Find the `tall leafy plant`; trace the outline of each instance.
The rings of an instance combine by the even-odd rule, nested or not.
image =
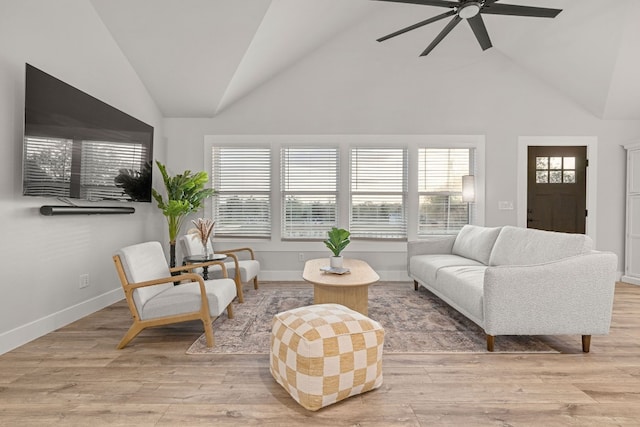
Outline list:
[[[170,263],[171,267],[175,267],[175,246],[177,237],[183,222],[187,215],[200,209],[203,205],[205,200],[215,194],[215,190],[210,188],[204,188],[209,179],[207,173],[203,171],[192,174],[191,170],[187,170],[181,174],[170,176],[167,172],[165,165],[156,160],[157,166],[162,176],[166,192],[167,200],[155,189],[152,190],[152,194],[158,206],[166,217],[169,229],[170,251]]]

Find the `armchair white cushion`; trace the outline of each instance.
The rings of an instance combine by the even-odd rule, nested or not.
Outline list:
[[[258,289],[258,277],[260,270],[260,263],[255,258],[253,251],[249,248],[237,248],[217,252],[226,255],[232,260],[224,263],[228,273],[228,277],[234,278],[236,282],[238,298],[239,302],[243,302],[242,283],[253,280],[254,284],[254,289]],[[203,255],[203,246],[198,236],[194,234],[187,234],[180,237],[179,241],[184,255],[186,256]],[[222,268],[219,266],[212,266],[208,268],[208,277],[213,278],[218,278],[222,276]],[[207,241],[207,245],[209,253],[214,253],[214,249],[211,241]],[[244,254],[244,259],[240,254]]]
[[[220,279],[204,281],[198,274],[185,272],[181,274],[172,276],[172,272],[180,272],[188,267],[168,268],[160,242],[147,242],[120,249],[113,257],[134,322],[117,347],[122,348],[145,328],[191,320],[202,320],[204,327],[208,346],[213,346],[212,318],[219,316],[227,309],[229,319],[233,316],[231,302],[236,296],[236,288],[234,280],[224,277]],[[189,281],[175,286],[174,282]]]

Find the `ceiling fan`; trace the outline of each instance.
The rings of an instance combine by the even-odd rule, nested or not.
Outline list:
[[[550,18],[556,17],[562,10],[557,9],[496,3],[500,0],[485,0],[481,1],[469,0],[450,1],[446,0],[376,0],[381,1],[414,4],[450,8],[448,12],[435,16],[377,39],[377,41],[381,42],[415,29],[451,16],[454,16],[445,27],[424,51],[420,56],[426,56],[446,37],[461,20],[467,20],[482,49],[486,50],[493,46],[482,18],[481,14],[505,15]]]

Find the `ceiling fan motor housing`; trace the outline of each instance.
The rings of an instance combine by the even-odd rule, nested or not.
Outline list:
[[[470,1],[463,4],[461,4],[457,11],[458,16],[463,19],[469,19],[475,16],[479,13],[482,6],[482,3],[478,1]]]

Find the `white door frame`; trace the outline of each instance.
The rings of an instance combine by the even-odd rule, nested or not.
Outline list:
[[[523,136],[518,138],[518,149],[517,204],[518,208],[517,215],[517,225],[521,227],[527,227],[527,168],[528,146],[587,146],[587,151],[588,165],[586,175],[587,182],[586,207],[588,211],[588,215],[586,219],[586,234],[593,239],[595,247],[596,231],[597,163],[597,137],[593,136]]]

